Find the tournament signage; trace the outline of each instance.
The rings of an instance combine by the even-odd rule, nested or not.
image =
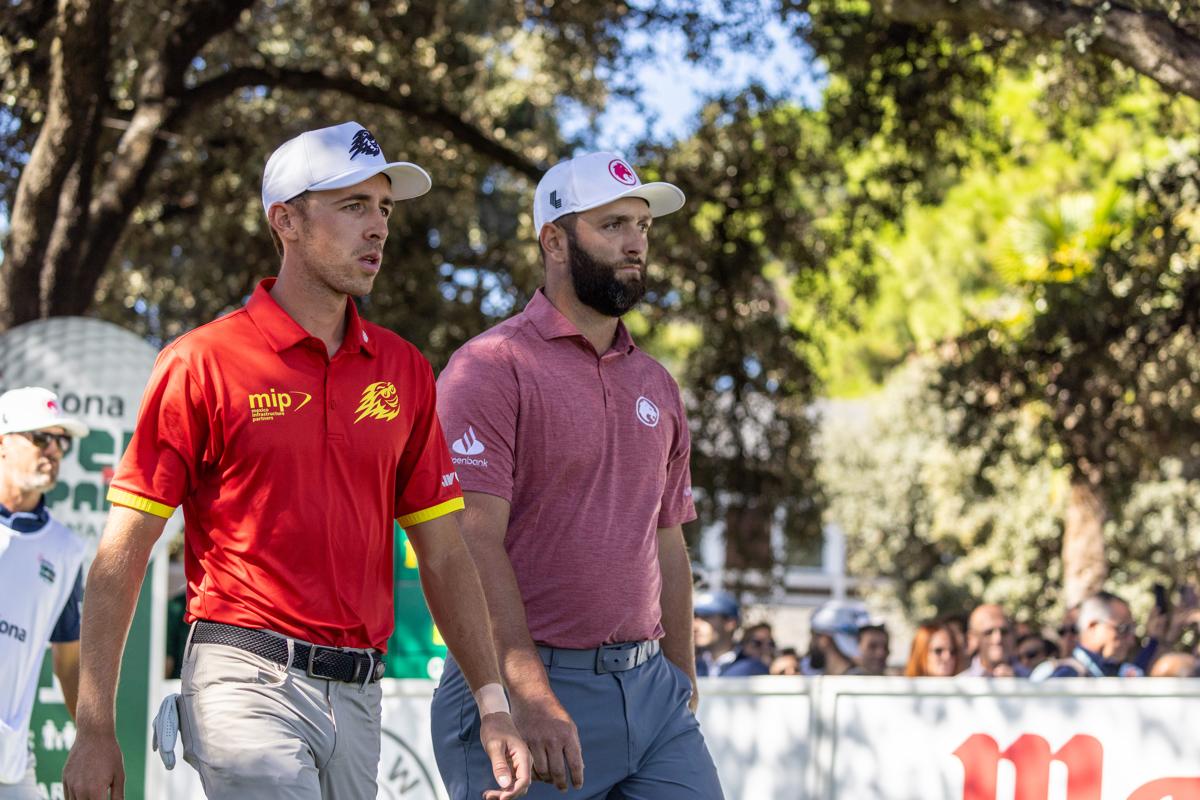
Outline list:
[[[83,570],[90,564],[109,509],[105,496],[113,471],[134,430],[138,406],[157,354],[155,349],[138,336],[115,325],[95,319],[70,317],[35,321],[0,334],[0,392],[25,386],[41,386],[58,393],[63,412],[88,424],[91,432],[64,457],[57,486],[46,497],[52,515],[86,540],[90,551]],[[127,799],[161,795],[145,788],[151,693],[156,693],[162,673],[165,577],[165,558],[156,557],[141,593],[126,648],[117,699],[118,736],[124,751]],[[76,731],[53,679],[48,656],[43,663],[42,679],[31,725],[40,793],[52,800],[63,796],[61,772]],[[178,517],[169,522],[163,543],[178,530]]]

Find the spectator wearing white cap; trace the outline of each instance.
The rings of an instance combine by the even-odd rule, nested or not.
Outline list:
[[[709,591],[696,594],[694,601],[694,633],[697,652],[696,667],[698,676],[719,677],[740,677],[769,674],[769,666],[761,660],[746,653],[744,648],[735,644],[735,637],[740,621],[740,608],[738,602],[730,593],[722,591]]]
[[[873,622],[865,606],[860,601],[830,600],[815,611],[810,622],[811,635],[809,652],[802,664],[803,674],[843,675],[850,674],[856,669],[859,656],[858,634],[861,628]]]
[[[525,794],[529,779],[528,751],[517,733],[502,687],[479,577],[462,541],[457,513],[464,505],[437,415],[433,370],[414,345],[359,316],[353,298],[369,294],[383,265],[389,218],[399,203],[426,193],[432,182],[420,166],[387,160],[372,133],[356,122],[307,131],[279,146],[267,161],[262,183],[263,210],[281,256],[279,275],[262,280],[245,307],[178,338],[161,352],[142,401],[135,433],[113,477],[107,498],[114,504],[90,573],[83,631],[78,735],[63,774],[68,797],[121,796],[124,773],[114,720],[115,690],[123,644],[149,553],[175,508],[183,508],[189,637],[182,657],[181,694],[162,705],[155,730],[170,731],[177,713],[187,762],[198,771],[207,798],[347,800],[376,797],[381,743],[383,652],[394,627],[391,557],[395,523],[404,527],[417,555],[427,602],[440,631],[467,675],[482,721],[470,734],[498,787],[481,794],[487,800],[505,800]],[[164,740],[163,761],[173,767],[172,743]]]
[[[69,713],[74,717],[79,681],[79,649],[81,586],[81,567],[86,547],[84,541],[49,515],[44,496],[55,485],[63,457],[71,450],[74,438],[87,435],[88,426],[63,414],[56,395],[45,388],[25,387],[0,394],[0,588],[0,682],[0,798],[7,800],[38,800],[39,796],[29,744],[29,724],[46,645],[50,643],[54,673],[58,677]]]

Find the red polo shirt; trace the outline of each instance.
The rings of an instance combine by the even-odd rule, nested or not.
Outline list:
[[[275,279],[263,280],[246,307],[184,335],[162,351],[142,400],[135,434],[119,465],[108,496],[111,502],[167,517],[181,503],[184,511],[188,622],[197,618],[268,630],[323,645],[384,648],[393,628],[392,519],[404,526],[427,521],[464,507],[437,415],[433,371],[415,347],[388,330],[361,320],[348,301],[346,334],[340,350],[330,359],[322,341],[308,334],[267,294]]]

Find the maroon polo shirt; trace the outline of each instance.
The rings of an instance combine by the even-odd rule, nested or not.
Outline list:
[[[438,411],[451,446],[451,458],[464,490],[492,494],[512,503],[505,543],[525,605],[530,631],[535,642],[559,647],[590,648],[609,643],[662,637],[657,530],[695,519],[689,471],[690,439],[678,386],[664,367],[636,347],[623,324],[619,324],[614,345],[601,355],[539,290],[524,311],[477,337],[457,351],[438,380]]]

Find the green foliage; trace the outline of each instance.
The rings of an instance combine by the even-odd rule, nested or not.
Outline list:
[[[1004,436],[1006,447],[996,455],[983,444],[961,444],[953,438],[961,414],[943,409],[929,382],[936,373],[936,360],[914,359],[893,373],[881,393],[869,399],[832,403],[817,441],[821,458],[818,473],[829,497],[828,515],[847,535],[849,568],[853,574],[890,578],[884,589],[916,620],[968,610],[980,602],[999,602],[1020,612],[1019,619],[1044,614],[1058,603],[1060,521],[1066,505],[1067,481],[1044,451],[1035,420],[1018,413],[995,420],[995,433]]]

